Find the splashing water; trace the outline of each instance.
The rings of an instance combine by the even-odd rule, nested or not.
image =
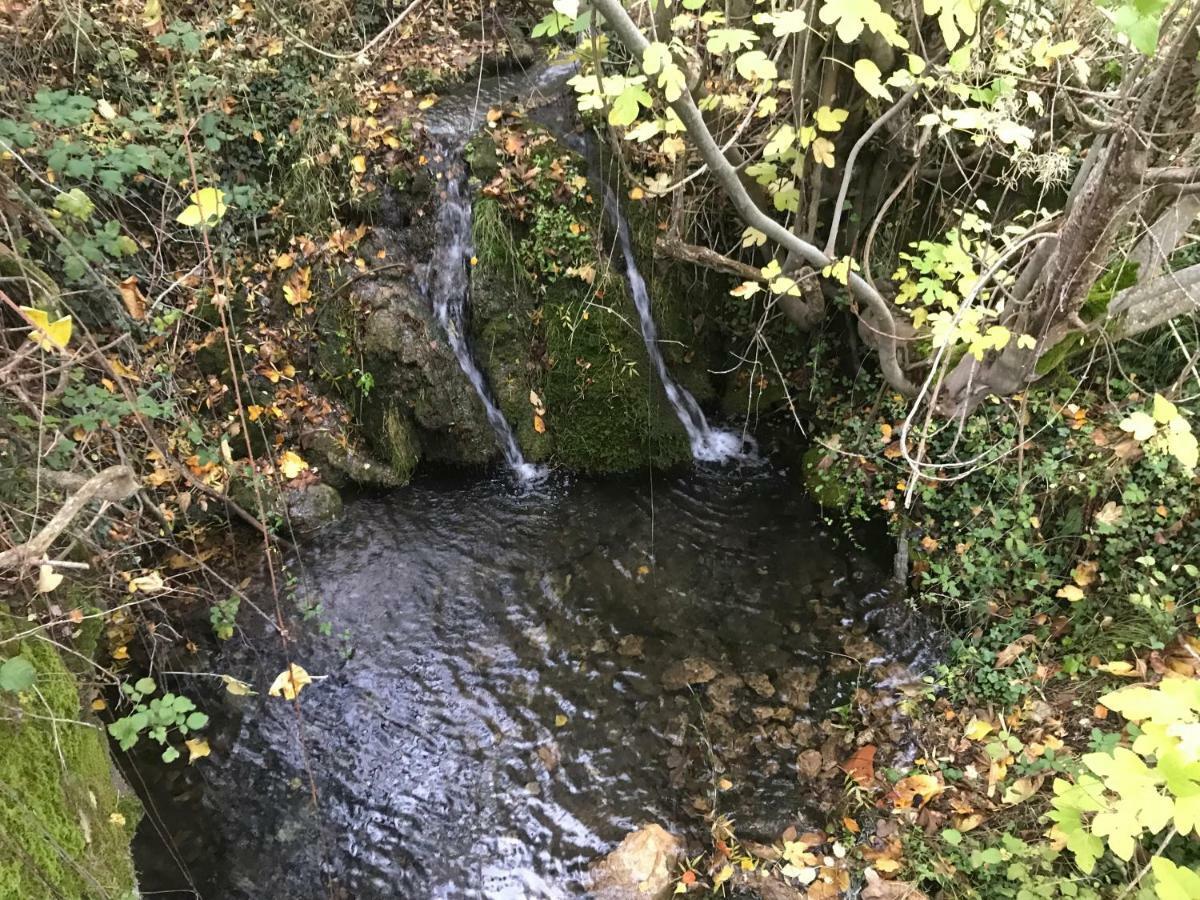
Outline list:
[[[447,143],[438,148],[434,156],[433,170],[442,186],[443,196],[435,221],[436,243],[429,270],[426,292],[461,369],[467,377],[483,404],[488,421],[496,435],[507,464],[521,482],[529,482],[542,476],[543,470],[525,460],[511,426],[493,399],[483,374],[472,355],[467,336],[466,315],[470,284],[469,261],[474,255],[472,243],[472,203],[467,193],[460,146]]]
[[[615,227],[626,266],[626,277],[639,315],[641,331],[648,355],[658,375],[670,403],[688,435],[693,458],[700,461],[721,462],[745,458],[742,434],[712,428],[692,394],[676,382],[669,372],[658,345],[657,328],[652,316],[651,303],[646,284],[637,266],[628,224],[612,189],[604,185],[604,210]]]

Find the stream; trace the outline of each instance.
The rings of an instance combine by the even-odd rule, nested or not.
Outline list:
[[[141,763],[133,778],[153,812],[140,828],[137,850],[146,896],[217,898],[552,898],[581,896],[585,867],[642,822],[655,821],[683,833],[706,828],[699,810],[719,774],[734,784],[717,802],[747,832],[769,840],[789,823],[821,823],[820,799],[797,782],[796,754],[815,741],[814,726],[851,697],[866,669],[843,664],[848,641],[862,642],[887,659],[914,661],[923,631],[887,593],[881,568],[824,530],[814,508],[785,475],[758,464],[600,481],[549,478],[521,492],[506,478],[427,477],[406,489],[349,502],[343,519],[309,540],[287,566],[287,608],[295,657],[315,678],[302,694],[301,712],[265,691],[286,660],[277,634],[243,607],[242,628],[206,665],[249,681],[259,694],[236,698],[215,687],[201,699],[212,714],[211,756],[190,767]],[[687,689],[677,677],[700,659],[721,677]],[[779,691],[768,701],[736,686],[763,676]],[[714,699],[721,684],[746,699],[722,709]],[[269,616],[273,600],[260,583],[256,598]]]

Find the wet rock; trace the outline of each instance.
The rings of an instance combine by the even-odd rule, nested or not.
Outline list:
[[[627,836],[616,849],[591,869],[591,894],[598,900],[668,900],[673,890],[673,873],[685,851],[683,841],[656,824],[649,824]]]
[[[723,716],[730,716],[737,710],[736,693],[744,684],[743,680],[735,675],[726,675],[718,678],[707,685],[707,694],[715,712]]]
[[[817,671],[798,668],[792,668],[777,676],[776,683],[779,694],[779,700],[796,710],[805,710],[809,708],[810,702],[810,696],[817,683],[818,675]]]
[[[842,644],[845,654],[862,663],[881,658],[883,654],[882,649],[867,637],[860,635],[848,635]]]
[[[320,468],[325,481],[335,487],[342,488],[351,483],[366,487],[392,488],[403,485],[408,480],[380,460],[349,442],[343,442],[331,432],[322,430],[302,437],[302,446],[311,452]]]
[[[797,761],[797,768],[801,777],[808,779],[812,779],[819,776],[824,767],[824,759],[820,751],[813,749],[809,749],[799,754]]]
[[[287,492],[287,507],[290,521],[293,527],[300,531],[314,531],[336,520],[341,515],[343,507],[341,496],[335,488],[326,483],[316,483],[300,490]]]
[[[630,635],[625,635],[619,641],[617,647],[617,651],[620,655],[628,657],[641,657],[644,652],[644,638],[640,636]]]
[[[714,665],[702,657],[688,657],[673,664],[663,673],[662,682],[665,689],[669,691],[681,690],[691,685],[708,683],[718,676],[718,672]]]
[[[745,679],[748,686],[757,693],[760,697],[769,698],[774,695],[775,689],[767,675],[760,673],[753,673],[746,675]]]

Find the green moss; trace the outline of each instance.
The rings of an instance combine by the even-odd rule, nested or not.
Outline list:
[[[18,697],[0,693],[0,897],[24,898],[55,897],[65,898],[126,897],[134,895],[136,882],[129,846],[141,809],[129,794],[118,789],[104,732],[83,714],[75,678],[52,645],[41,640],[0,645],[0,653],[11,654],[18,650],[37,670],[36,690]],[[7,616],[0,620],[0,640],[14,633]],[[54,723],[34,715],[58,719]]]
[[[418,440],[413,428],[406,418],[393,406],[385,410],[380,437],[382,445],[380,449],[395,474],[404,482],[409,481],[420,459],[420,452]]]

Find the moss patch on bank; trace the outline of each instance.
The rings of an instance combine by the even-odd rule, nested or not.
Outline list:
[[[129,845],[142,809],[132,795],[119,789],[103,729],[83,713],[76,681],[52,643],[32,639],[0,645],[0,656],[22,655],[37,671],[33,688],[18,695],[0,693],[0,897],[124,898],[136,896],[136,880]],[[6,613],[0,617],[0,641],[17,633]]]

